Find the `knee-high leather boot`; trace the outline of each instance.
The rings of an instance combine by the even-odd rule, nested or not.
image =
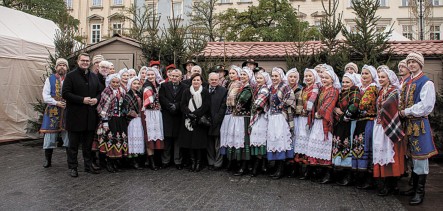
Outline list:
[[[45,168],[47,168],[51,166],[52,157],[53,151],[53,149],[47,149],[43,150],[45,151],[45,162],[43,166]]]

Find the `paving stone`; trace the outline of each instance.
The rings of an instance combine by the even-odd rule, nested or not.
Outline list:
[[[416,207],[407,206],[408,198],[398,196],[380,197],[376,196],[375,191],[364,191],[358,190],[353,187],[342,187],[332,184],[324,185],[288,178],[273,180],[266,176],[251,177],[247,176],[236,177],[225,171],[212,172],[206,169],[198,173],[194,173],[183,170],[181,171],[171,168],[157,171],[128,169],[123,172],[112,174],[102,170],[100,175],[94,175],[83,172],[83,163],[79,152],[79,178],[71,178],[67,168],[65,151],[61,149],[54,150],[52,168],[43,169],[44,152],[41,148],[41,143],[25,143],[20,143],[0,145],[0,210],[407,210],[434,210],[443,195],[443,165],[436,163],[431,163],[431,172],[427,185],[426,199],[422,206]],[[406,188],[406,180],[402,180],[400,184]]]

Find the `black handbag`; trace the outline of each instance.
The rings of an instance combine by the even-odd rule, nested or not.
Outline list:
[[[212,121],[210,117],[206,115],[202,115],[204,116],[201,116],[198,120],[197,124],[202,125],[207,127],[211,127],[212,125]],[[195,109],[197,109],[197,107],[193,98],[191,96],[192,102],[193,104]]]

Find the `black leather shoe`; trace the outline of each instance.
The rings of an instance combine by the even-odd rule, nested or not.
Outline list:
[[[91,169],[97,170],[101,170],[101,167],[95,163],[93,161],[91,167],[93,168]]]
[[[183,165],[181,164],[176,164],[175,166],[177,170],[182,170],[183,169]]]
[[[209,165],[208,168],[208,170],[212,171],[213,169],[214,171],[214,166],[213,165]]]
[[[77,169],[71,169],[70,174],[71,177],[78,177],[78,173]]]
[[[91,168],[92,169],[85,169],[86,174],[87,173],[94,174],[100,174],[100,172]]]
[[[331,182],[331,170],[327,169],[324,176],[323,177],[319,182],[319,184],[326,184],[330,182]]]

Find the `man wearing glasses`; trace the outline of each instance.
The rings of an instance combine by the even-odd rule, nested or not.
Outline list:
[[[97,118],[96,104],[99,102],[102,89],[96,74],[94,74],[89,70],[90,64],[90,56],[84,52],[78,56],[77,62],[78,67],[66,75],[62,90],[62,96],[66,101],[66,128],[70,142],[69,141],[68,154],[68,165],[71,177],[78,177],[78,162],[77,157],[79,144],[82,143],[82,151],[84,162],[84,168],[87,173],[98,174],[99,172],[92,168],[91,155],[92,142],[98,119]]]

